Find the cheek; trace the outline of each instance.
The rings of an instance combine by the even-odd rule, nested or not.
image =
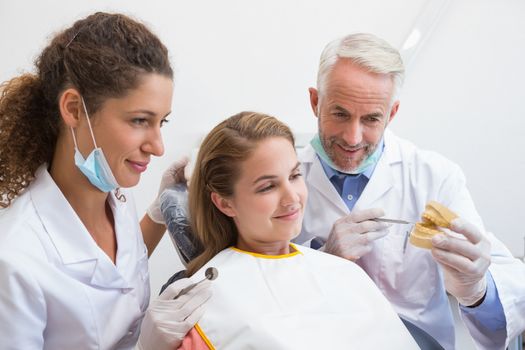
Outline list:
[[[367,144],[377,144],[381,138],[382,135],[384,130],[384,126],[382,125],[378,125],[373,127],[363,129],[363,138]]]

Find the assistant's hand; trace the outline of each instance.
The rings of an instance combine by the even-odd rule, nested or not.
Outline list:
[[[185,182],[184,169],[188,163],[188,157],[184,157],[172,163],[170,166],[163,174],[156,199],[153,202],[147,209],[147,214],[155,223],[162,224],[166,224],[160,208],[160,196],[165,189],[172,186],[177,183]]]
[[[211,297],[210,281],[206,280],[200,283],[186,294],[181,296],[176,299],[172,299],[182,290],[193,282],[187,278],[179,280],[168,286],[164,292],[151,303],[147,310],[141,327],[141,331],[137,345],[139,350],[172,350],[177,349],[182,342],[185,336],[203,315],[206,301]]]
[[[484,297],[486,292],[487,284],[485,275],[491,262],[490,253],[491,249],[491,245],[489,241],[481,231],[474,225],[459,218],[451,222],[451,230],[464,236],[466,239],[459,238],[448,235],[437,235],[432,238],[432,254],[437,262],[441,265],[443,269],[445,286],[447,291],[455,297],[463,306],[476,306]]]
[[[336,221],[326,242],[323,250],[328,253],[354,261],[371,251],[372,247],[372,242],[385,236],[389,232],[385,229],[391,225],[381,222],[372,221],[370,220],[384,215],[384,210],[377,208],[372,209],[356,210]]]

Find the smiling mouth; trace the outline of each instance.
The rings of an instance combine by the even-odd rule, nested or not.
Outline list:
[[[128,160],[127,161],[132,168],[136,171],[139,172],[143,172],[146,170],[149,163],[150,162],[139,162]]]
[[[296,210],[290,212],[282,215],[275,216],[274,218],[277,219],[292,220],[296,219],[299,215],[300,211],[300,209],[296,209]]]
[[[336,144],[339,149],[346,153],[354,154],[363,149],[363,147],[361,147],[353,149],[348,149],[338,144]]]

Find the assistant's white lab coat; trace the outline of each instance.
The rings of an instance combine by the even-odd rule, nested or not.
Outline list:
[[[37,172],[35,180],[23,194],[13,202],[12,206],[0,214],[0,350],[13,349],[133,349],[137,340],[142,318],[149,301],[149,278],[146,248],[143,241],[131,193],[126,193],[127,202],[123,203],[110,194],[109,201],[114,217],[118,248],[115,266],[111,260],[97,245],[43,166]]]
[[[404,219],[412,222],[419,221],[426,203],[431,200],[439,201],[465,219],[483,229],[483,224],[466,187],[464,175],[458,166],[436,153],[417,149],[413,144],[399,138],[387,129],[384,136],[385,148],[373,174],[354,208],[358,210],[377,207],[384,209],[386,217]],[[454,323],[444,287],[442,272],[428,250],[418,248],[408,244],[404,254],[403,247],[406,232],[411,229],[410,225],[393,225],[388,229],[390,234],[374,242],[372,251],[357,261],[365,270],[394,306],[398,313],[430,334],[447,349],[454,349]],[[525,265],[513,257],[506,247],[491,234],[487,233],[492,245],[492,263],[489,269],[494,279],[505,313],[507,325],[506,330],[491,333],[478,327],[474,321],[462,314],[463,319],[479,347],[485,349],[501,349],[525,327]],[[334,222],[342,216],[349,214],[349,210],[326,175],[313,149],[309,145],[301,153],[299,157],[303,165],[303,171],[309,192],[302,231],[296,241],[302,243],[315,236],[327,238]]]

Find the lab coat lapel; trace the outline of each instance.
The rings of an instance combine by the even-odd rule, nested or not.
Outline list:
[[[96,244],[75,212],[52,179],[44,165],[38,169],[34,183],[30,188],[30,194],[36,210],[46,232],[60,258],[61,268],[71,276],[83,282],[105,288],[129,288],[128,284],[121,276],[112,262]]]
[[[354,205],[354,210],[360,210],[374,207],[374,203],[378,201],[392,189],[394,185],[394,178],[392,165],[399,161],[399,151],[393,143],[392,140],[393,135],[386,129],[384,139],[385,145],[385,149],[374,170],[370,179],[355,206]]]
[[[306,181],[312,188],[311,189],[319,192],[319,195],[324,197],[333,204],[340,210],[342,215],[345,215],[349,213],[348,208],[335,188],[328,178],[321,164],[312,147],[309,144],[302,155],[302,157],[306,165],[312,166],[308,173]]]

